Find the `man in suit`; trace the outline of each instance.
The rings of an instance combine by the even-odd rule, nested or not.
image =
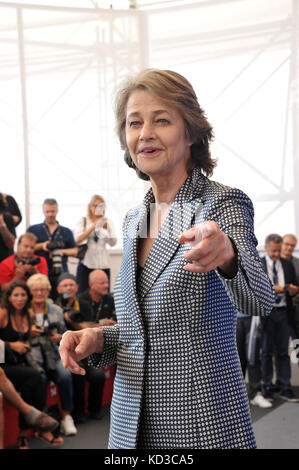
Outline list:
[[[297,244],[297,237],[293,234],[287,234],[283,236],[281,255],[281,257],[291,261],[295,269],[296,273],[297,280],[296,284],[299,286],[299,258],[294,256],[293,257],[293,253]],[[293,297],[294,315],[293,313],[292,329],[291,334],[294,341],[293,345],[297,350],[299,343],[299,292],[297,295]]]
[[[291,262],[281,257],[282,237],[277,234],[269,234],[265,241],[265,248],[266,254],[262,261],[265,271],[274,285],[275,293],[275,302],[272,310],[270,314],[264,321],[264,331],[262,343],[262,375],[264,386],[264,395],[266,399],[273,400],[273,387],[272,383],[273,375],[273,355],[276,351],[277,379],[281,388],[281,398],[291,402],[297,402],[299,400],[294,393],[291,386],[291,377],[290,358],[288,352],[290,333],[290,325],[292,321],[293,309],[292,296],[296,295],[298,291],[295,269]]]

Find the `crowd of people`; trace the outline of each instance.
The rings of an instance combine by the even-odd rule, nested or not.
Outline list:
[[[1,194],[2,211],[0,223],[0,251],[1,255],[0,270],[1,305],[0,312],[0,346],[3,358],[0,362],[0,393],[19,410],[19,436],[17,445],[19,449],[29,449],[27,428],[33,429],[35,437],[53,446],[60,446],[64,441],[64,437],[77,434],[77,424],[88,419],[102,419],[102,398],[105,381],[104,370],[91,367],[85,359],[80,363],[87,373],[83,376],[74,375],[62,366],[58,348],[62,335],[66,330],[79,330],[83,328],[117,324],[113,297],[109,292],[110,263],[106,245],[114,246],[116,239],[112,222],[105,217],[105,201],[100,195],[93,195],[84,222],[80,221],[74,232],[57,221],[58,205],[55,199],[46,199],[43,204],[44,222],[29,227],[16,241],[15,227],[21,220],[21,213],[13,197]],[[60,417],[53,417],[49,414],[47,398],[49,380],[57,385],[60,401]],[[81,252],[76,276],[68,271],[67,256],[76,257]],[[3,445],[3,413],[0,413],[0,449]],[[88,384],[88,400],[85,405],[86,380]]]

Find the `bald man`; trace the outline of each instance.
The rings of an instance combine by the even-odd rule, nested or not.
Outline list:
[[[104,271],[100,270],[93,270],[89,275],[89,289],[79,295],[79,299],[86,301],[90,304],[93,314],[92,321],[97,324],[104,326],[114,325],[116,322],[116,318],[114,302],[113,296],[109,292],[109,281],[107,275]]]

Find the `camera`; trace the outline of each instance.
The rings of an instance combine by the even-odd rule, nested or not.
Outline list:
[[[80,322],[83,320],[82,319],[80,311],[75,311],[70,307],[67,306],[68,301],[70,297],[70,293],[68,292],[63,292],[60,297],[61,301],[61,305],[64,313],[68,313],[68,315],[71,320],[75,322]]]
[[[47,244],[47,248],[50,252],[51,251],[59,249],[63,249],[64,247],[64,242],[59,240],[52,240]]]
[[[72,309],[69,307],[67,307],[67,304],[69,299],[71,295],[69,292],[63,292],[60,297],[61,297],[61,305],[62,307],[64,312],[70,311]]]
[[[28,265],[35,266],[41,262],[41,259],[38,257],[31,257],[33,258],[25,259],[18,259],[18,262],[24,265]]]
[[[52,322],[47,326],[43,328],[40,327],[36,325],[36,329],[37,327],[40,331],[42,333],[40,334],[48,337],[52,335],[55,331],[58,332],[60,331],[60,323],[58,322]]]
[[[63,269],[62,262],[62,257],[60,253],[60,250],[64,248],[64,242],[59,240],[52,240],[47,244],[47,248],[51,253],[50,257],[51,255],[53,270],[53,275],[56,277],[60,275]]]
[[[49,339],[49,337],[53,334],[54,330],[59,331],[60,326],[59,322],[53,322],[44,328],[37,327],[41,330],[41,336],[32,338],[31,341],[31,347],[35,347],[39,346],[41,350],[44,361],[45,370],[48,372],[55,371],[56,369],[56,363],[54,357],[52,345]]]

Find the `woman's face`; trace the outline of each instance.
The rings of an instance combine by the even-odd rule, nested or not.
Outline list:
[[[32,286],[31,289],[31,293],[33,298],[32,301],[34,303],[40,303],[45,302],[48,297],[49,293],[49,291],[47,287],[44,283],[37,283]]]
[[[104,216],[105,212],[105,204],[103,200],[99,199],[97,199],[91,205],[91,209],[92,215],[99,217]]]
[[[136,166],[144,173],[151,177],[159,176],[168,176],[179,172],[180,176],[184,171],[187,177],[187,168],[190,157],[190,149],[192,142],[188,141],[185,134],[185,127],[182,117],[176,109],[164,103],[158,99],[147,90],[136,90],[130,96],[128,100],[126,114],[126,141],[131,156]]]
[[[27,301],[28,297],[26,291],[21,287],[15,287],[12,292],[8,299],[11,304],[15,310],[20,311],[23,309]]]

